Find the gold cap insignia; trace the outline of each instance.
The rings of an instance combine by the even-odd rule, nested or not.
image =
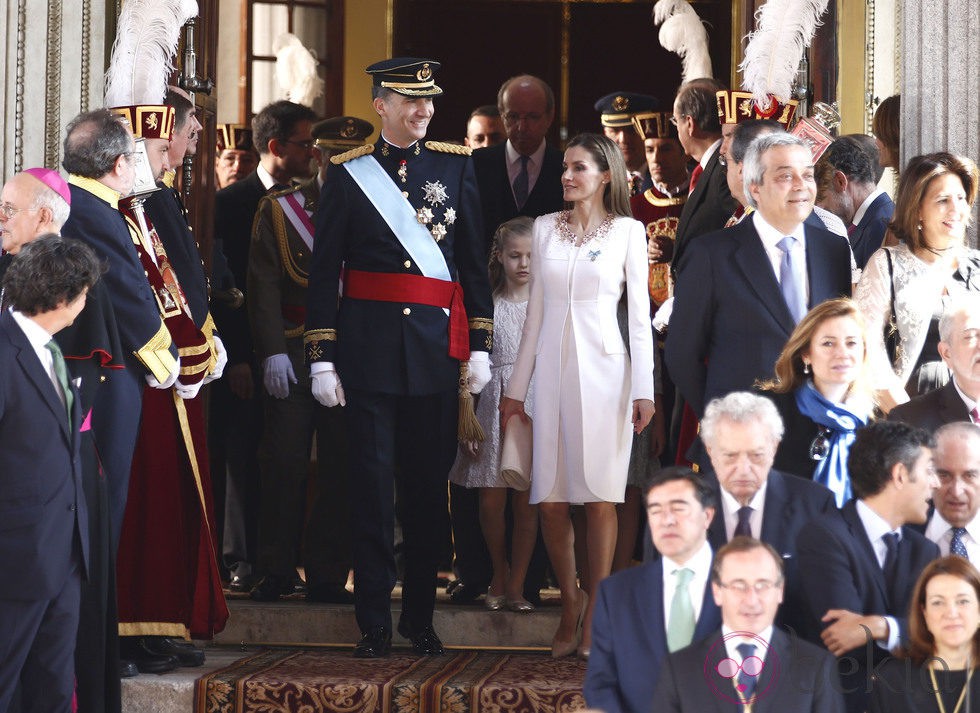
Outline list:
[[[355,136],[357,132],[355,127],[353,121],[349,120],[343,128],[339,134],[344,138],[351,138]]]
[[[613,101],[612,106],[615,111],[624,111],[628,110],[630,102],[627,97],[621,96],[616,96]]]
[[[417,79],[420,81],[426,81],[432,77],[432,71],[429,64],[425,63],[422,67],[416,74]]]
[[[156,114],[147,114],[146,117],[146,124],[148,128],[152,130],[156,130],[158,126],[158,122]]]

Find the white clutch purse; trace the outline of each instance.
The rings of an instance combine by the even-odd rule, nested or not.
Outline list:
[[[507,422],[503,437],[501,453],[501,476],[508,486],[517,490],[524,491],[529,490],[531,479],[532,444],[532,425],[530,420],[526,423],[518,416],[513,416]]]

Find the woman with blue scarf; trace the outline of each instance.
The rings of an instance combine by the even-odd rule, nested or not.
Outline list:
[[[856,304],[850,299],[827,300],[815,307],[800,321],[775,364],[776,378],[759,386],[773,399],[784,421],[785,433],[775,457],[774,468],[821,483],[832,491],[839,508],[853,496],[847,469],[847,456],[856,431],[868,423],[874,406],[872,392],[866,380],[867,356],[864,320]]]

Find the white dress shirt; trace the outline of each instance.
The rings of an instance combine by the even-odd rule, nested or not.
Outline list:
[[[265,168],[259,163],[256,169],[257,175],[266,191],[267,193],[277,182]]]
[[[528,197],[531,194],[541,171],[546,146],[546,142],[542,140],[541,144],[530,156],[527,164],[528,180]],[[508,180],[513,191],[513,184],[521,170],[520,155],[508,139],[505,145],[505,150]]]
[[[795,262],[797,284],[803,286],[803,294],[805,302],[809,304],[810,289],[808,279],[806,265],[806,248],[804,224],[801,222],[788,236],[767,223],[758,210],[752,212],[753,223],[769,259],[778,284],[780,276],[780,267],[784,252],[777,245],[785,237],[792,236],[797,240],[792,248],[793,253],[798,258]]]
[[[902,535],[901,528],[893,530],[889,523],[863,502],[860,498],[856,503],[856,510],[873,548],[879,567],[883,567],[887,551],[887,547],[883,539],[884,535],[894,532],[899,535],[899,543]],[[885,617],[888,627],[888,637],[885,643],[878,641],[878,645],[891,651],[899,644],[899,628],[895,617],[886,615]]]
[[[670,610],[674,595],[677,579],[675,574],[677,570],[686,568],[692,570],[694,574],[688,583],[688,589],[690,596],[695,622],[699,619],[702,606],[705,588],[709,579],[713,556],[710,544],[706,540],[697,552],[686,562],[682,564],[674,561],[667,557],[662,557],[664,597],[664,620],[665,627],[670,618]]]
[[[34,321],[25,315],[11,308],[10,313],[29,341],[44,370],[48,375],[63,405],[67,405],[60,382],[54,369],[53,354],[44,346],[52,340],[52,335]]]
[[[863,202],[858,208],[851,220],[852,225],[856,226],[860,223],[871,204],[885,191],[877,187]]]
[[[730,541],[734,536],[735,529],[738,523],[738,510],[742,507],[734,497],[724,488],[720,486],[722,508],[727,541]],[[767,482],[763,483],[747,505],[753,509],[749,522],[752,538],[760,539]]]
[[[942,556],[950,555],[950,547],[953,534],[953,528],[942,516],[937,510],[933,512],[925,531],[925,536],[930,540],[936,543],[940,550]],[[980,514],[965,526],[966,533],[961,539],[967,551],[968,558],[974,563],[980,563]]]
[[[736,632],[723,624],[721,628],[722,637],[725,645],[727,655],[741,666],[743,659],[742,654],[738,651],[737,646],[743,643],[753,644],[756,648],[753,655],[765,661],[771,642],[773,626],[769,626],[762,631],[749,637],[743,635],[743,632]]]

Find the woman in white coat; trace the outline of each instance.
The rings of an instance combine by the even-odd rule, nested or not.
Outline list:
[[[539,505],[542,533],[562,595],[562,618],[552,644],[552,656],[588,655],[592,600],[599,581],[610,573],[617,531],[615,504],[623,501],[633,433],[644,429],[654,415],[653,349],[648,296],[646,239],[642,224],[631,218],[625,164],[617,146],[605,136],[584,133],[571,141],[566,150],[562,179],[565,201],[572,209],[537,218],[533,230],[530,297],[519,353],[500,405],[502,427],[512,415],[526,420],[523,403],[533,371],[535,384],[531,502]],[[577,585],[569,504],[585,504],[591,593],[582,592]],[[617,323],[617,306],[625,291],[628,308],[629,352]]]

